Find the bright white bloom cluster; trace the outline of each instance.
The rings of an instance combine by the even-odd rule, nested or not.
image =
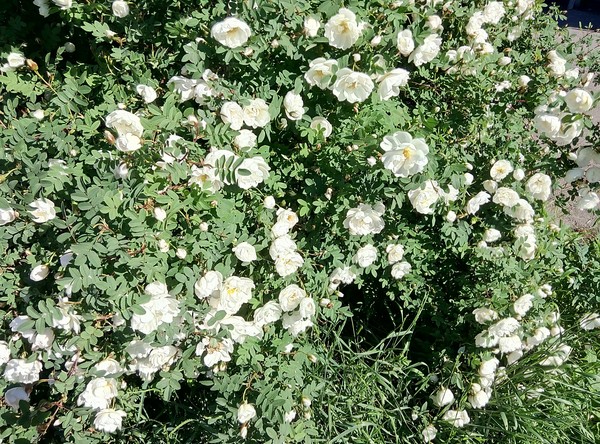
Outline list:
[[[356,16],[352,11],[346,8],[341,8],[336,15],[332,16],[326,24],[324,28],[325,36],[329,41],[329,44],[334,47],[340,49],[347,49],[354,45],[360,36],[364,24],[359,25],[357,22]]]
[[[0,67],[0,72],[10,72],[24,66],[26,62],[26,58],[20,53],[15,52],[11,52],[7,57],[7,62]]]
[[[427,154],[429,153],[429,147],[422,138],[414,138],[407,132],[400,131],[385,137],[379,146],[385,151],[381,159],[386,169],[390,170],[397,177],[409,177],[423,171],[428,162]]]
[[[36,361],[29,362],[23,359],[12,359],[7,362],[3,375],[3,378],[8,382],[27,384],[31,384],[39,380],[39,374],[42,370],[42,363],[36,360]]]
[[[118,150],[125,152],[130,152],[135,151],[141,148],[141,138],[144,130],[139,117],[131,112],[119,109],[110,113],[106,118],[106,125],[107,127],[116,131],[118,136],[115,143]]]
[[[381,232],[385,225],[382,217],[385,211],[385,207],[380,201],[373,206],[366,204],[360,204],[358,207],[348,210],[344,223],[344,227],[348,229],[351,235],[358,235],[362,236],[372,234],[377,234]]]
[[[159,282],[155,282],[146,286],[145,290],[145,294],[150,296],[150,300],[140,305],[140,308],[144,310],[143,314],[134,313],[131,318],[131,328],[145,334],[148,334],[154,331],[160,326],[166,323],[171,323],[179,313],[179,301],[171,297],[165,284]]]
[[[100,410],[108,408],[113,398],[117,397],[118,391],[117,383],[116,379],[100,377],[89,381],[83,393],[79,395],[77,403],[78,405],[88,407],[96,410]]]
[[[180,353],[180,351],[177,347],[170,345],[156,347],[138,340],[133,340],[126,348],[127,353],[133,358],[130,363],[129,368],[132,371],[137,372],[142,380],[149,382],[153,380],[155,374],[159,371],[163,370],[167,371],[174,362]]]
[[[298,216],[292,210],[280,208],[277,212],[277,221],[270,230],[274,238],[270,246],[269,251],[270,256],[275,262],[276,271],[280,276],[285,277],[294,273],[303,265],[304,261],[302,257],[297,251],[297,245],[288,233],[298,223]]]
[[[211,36],[221,44],[230,48],[237,48],[246,44],[251,35],[251,28],[243,21],[234,17],[229,17],[213,25],[211,29]]]
[[[36,200],[29,204],[29,206],[34,209],[29,211],[33,218],[33,221],[37,223],[43,223],[53,219],[56,217],[56,212],[54,203],[49,199],[45,198],[41,198]]]
[[[367,244],[359,249],[356,253],[353,258],[353,262],[362,268],[366,268],[373,264],[376,260],[378,255],[377,248],[370,244]]]
[[[197,103],[202,104],[214,94],[213,89],[210,85],[210,81],[215,79],[217,77],[209,70],[205,70],[201,79],[190,79],[183,76],[173,76],[167,83],[167,85],[172,84],[173,86],[173,90],[180,96],[180,100],[184,102],[193,98]]]
[[[336,80],[332,88],[333,94],[337,97],[339,101],[347,101],[351,103],[363,102],[369,97],[374,88],[374,84],[370,77],[367,74],[356,72],[349,68],[343,68],[336,72]]]
[[[466,410],[447,410],[442,417],[442,420],[447,421],[452,425],[457,428],[461,428],[470,423],[470,418]]]

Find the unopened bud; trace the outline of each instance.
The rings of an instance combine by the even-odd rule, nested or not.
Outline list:
[[[307,356],[310,362],[315,363],[319,362],[318,361],[318,359],[315,355],[311,354],[308,354],[308,356]]]
[[[114,135],[109,131],[105,129],[104,134],[105,139],[109,144],[114,145],[116,140],[115,139]]]
[[[27,59],[26,62],[27,66],[33,71],[38,71],[38,67],[37,63],[30,59]]]

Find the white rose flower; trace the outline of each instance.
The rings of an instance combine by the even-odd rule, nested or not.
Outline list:
[[[442,39],[436,34],[432,34],[425,38],[424,42],[420,45],[410,54],[409,61],[413,62],[417,67],[428,63],[434,59],[438,55],[442,43]]]
[[[284,312],[288,312],[296,309],[302,300],[307,297],[306,292],[301,288],[295,284],[291,284],[284,288],[279,294],[279,304]]]
[[[427,18],[425,26],[427,26],[431,31],[435,31],[443,29],[442,26],[442,19],[437,15],[432,15]]]
[[[382,157],[382,161],[385,168],[391,171],[397,177],[409,177],[423,171],[428,162],[427,154],[430,152],[428,146],[422,138],[414,139],[408,132],[398,132],[384,137],[383,141],[380,143],[380,147],[385,151]]]
[[[113,173],[116,179],[126,179],[128,175],[129,171],[129,169],[127,163],[123,162],[121,162],[114,168]]]
[[[52,0],[54,4],[62,10],[66,10],[72,7],[72,0]]]
[[[10,349],[7,342],[5,341],[0,341],[0,366],[4,365],[6,363],[10,360],[10,353],[11,355]]]
[[[276,260],[280,257],[290,252],[295,252],[297,249],[296,243],[292,240],[290,236],[286,234],[281,236],[274,239],[269,248],[269,253],[272,259]],[[286,227],[290,227],[289,226],[286,222]]]
[[[498,185],[496,181],[491,180],[487,180],[483,182],[483,186],[486,191],[491,195],[495,193],[498,187]]]
[[[11,52],[7,57],[7,63],[10,68],[15,69],[21,67],[25,65],[26,59],[21,53]]]
[[[480,324],[485,324],[494,320],[498,319],[498,313],[491,309],[483,307],[475,309],[472,313],[475,317],[476,322]]]
[[[495,242],[501,238],[501,234],[499,230],[491,228],[486,230],[483,236],[483,240],[489,243]]]
[[[511,207],[504,206],[504,212],[511,217],[521,222],[529,222],[533,221],[533,217],[535,216],[535,212],[529,203],[529,202],[524,199],[518,199],[517,203]]]
[[[248,151],[257,146],[257,137],[252,131],[245,129],[241,129],[243,130],[239,130],[239,134],[234,138],[234,145],[238,148],[243,151]]]
[[[251,405],[246,402],[238,407],[237,417],[239,424],[245,424],[247,423],[256,416],[256,409]]]
[[[29,276],[31,281],[38,282],[44,280],[48,275],[50,271],[50,270],[48,266],[44,264],[40,264],[40,265],[35,266],[31,271]]]
[[[327,89],[332,81],[334,74],[334,72],[337,68],[337,61],[335,60],[322,58],[318,58],[310,61],[308,71],[303,75],[308,84],[312,86],[316,86],[322,89]]]
[[[27,362],[23,359],[11,359],[6,365],[3,376],[6,381],[10,383],[11,382],[26,384],[31,384],[39,380],[39,374],[42,369],[42,363],[38,361]]]
[[[274,209],[276,205],[276,202],[273,196],[266,196],[263,201],[263,204],[266,209]]]
[[[282,314],[282,309],[278,302],[273,301],[269,301],[263,306],[255,310],[253,317],[255,324],[261,327],[275,322],[280,319]]]
[[[323,117],[318,116],[313,118],[311,122],[310,127],[311,128],[318,131],[323,131],[323,136],[325,139],[331,135],[333,131],[333,127],[329,121]]]
[[[564,98],[566,104],[570,112],[575,113],[585,113],[591,109],[594,101],[590,93],[582,89],[577,88],[572,90],[568,92]]]
[[[449,410],[443,414],[442,420],[448,421],[452,425],[455,427],[460,428],[465,425],[470,423],[470,419],[467,411],[463,410]]]
[[[33,221],[37,223],[43,223],[53,219],[56,217],[56,212],[54,203],[49,199],[45,198],[41,198],[32,202],[29,206],[35,209],[28,211],[33,217]]]
[[[283,102],[284,107],[287,118],[294,121],[300,120],[304,114],[303,102],[302,97],[298,94],[294,93],[293,91],[289,91],[286,95]]]
[[[514,206],[519,202],[519,198],[518,193],[511,189],[506,187],[499,187],[494,195],[492,200],[494,203],[502,205],[510,208]]]
[[[240,130],[244,123],[244,112],[241,106],[235,102],[225,102],[221,107],[220,111],[220,115],[223,122],[230,125],[231,129],[236,130]]]
[[[270,121],[269,108],[266,102],[261,98],[251,100],[249,104],[243,108],[243,115],[244,123],[248,126],[255,128],[262,127],[266,126]]]
[[[115,0],[112,4],[112,9],[113,15],[119,18],[123,18],[127,16],[129,13],[129,7],[126,1],[119,0]]]
[[[156,282],[147,286],[145,292],[151,296],[150,300],[139,306],[144,310],[144,314],[140,314],[134,313],[131,318],[131,328],[145,334],[148,334],[155,330],[161,325],[172,322],[179,313],[179,301],[170,297],[167,291],[166,285]]]
[[[561,128],[561,119],[557,116],[549,114],[539,114],[534,117],[533,123],[536,129],[543,135],[550,138],[557,136]]]
[[[525,187],[528,193],[529,193],[536,199],[544,201],[548,200],[552,191],[551,186],[551,179],[548,175],[541,173],[536,173],[528,180]]]
[[[152,347],[148,344],[139,340],[134,340],[129,343],[125,350],[131,357],[135,359],[140,358],[144,358],[148,356],[152,349]]]
[[[486,330],[482,332],[475,336],[475,345],[479,347],[490,348],[494,347],[498,344],[499,338]]]
[[[54,333],[51,328],[47,328],[41,333],[37,333],[31,341],[33,351],[40,350],[49,350],[51,347],[55,337]]]
[[[438,391],[431,395],[432,400],[435,406],[439,407],[443,407],[449,405],[453,403],[455,398],[451,390],[445,387],[441,387]]]
[[[340,49],[347,49],[354,45],[360,36],[361,30],[356,20],[355,14],[351,11],[345,8],[341,8],[338,13],[329,19],[324,28],[325,37],[329,40],[329,44],[334,47]]]
[[[227,17],[226,19],[213,25],[211,29],[211,36],[221,44],[230,48],[236,48],[242,46],[247,42],[251,35],[251,28],[243,21],[233,17]]]
[[[403,56],[408,57],[413,52],[415,48],[415,44],[413,38],[412,33],[409,29],[405,29],[400,31],[397,36],[397,47],[399,51]]]
[[[513,304],[513,310],[515,314],[521,316],[525,316],[528,311],[533,307],[533,302],[534,296],[530,294],[525,294],[517,299]]]
[[[198,167],[196,165],[192,165],[191,171],[191,175],[188,184],[194,184],[200,187],[202,189],[214,193],[222,188],[224,184],[220,179],[216,171],[213,167],[208,166]]]
[[[179,94],[182,102],[192,99],[195,95],[195,88],[198,81],[181,76],[173,76],[167,83],[167,85],[174,84],[174,91]]]
[[[179,349],[171,345],[166,345],[168,346],[158,347],[153,349],[149,354],[148,359],[151,365],[155,368],[159,369],[170,366],[174,361],[179,351]]]
[[[561,146],[568,145],[572,142],[575,137],[579,137],[583,128],[583,120],[577,120],[574,122],[561,125],[560,130],[557,135],[552,138],[556,143],[556,144]]]
[[[127,416],[125,411],[107,408],[99,411],[96,415],[94,419],[94,428],[99,431],[109,433],[113,433],[122,428],[122,419]]]
[[[588,313],[583,316],[579,322],[581,329],[589,331],[600,327],[600,314],[596,313]],[[0,366],[2,362],[0,358]]]
[[[165,220],[167,216],[166,212],[163,208],[159,207],[155,207],[153,210],[153,214],[157,221],[161,221],[161,222]]]
[[[499,341],[498,346],[501,353],[507,354],[521,349],[523,345],[521,340],[518,335],[510,335],[512,336],[504,337],[500,338]]]
[[[147,85],[140,84],[136,86],[136,92],[141,96],[145,103],[152,103],[157,98],[157,94],[154,88],[151,87]]]
[[[217,271],[209,271],[195,283],[194,288],[195,295],[199,298],[202,299],[213,297],[217,297],[220,294],[223,283],[223,277],[221,273]]]
[[[411,264],[405,261],[401,261],[401,262],[396,263],[392,266],[391,275],[396,279],[400,279],[410,272],[412,268]]]
[[[78,396],[77,405],[91,408],[97,410],[106,409],[111,404],[111,400],[117,396],[118,392],[117,380],[113,378],[107,378],[102,377],[98,378],[95,378],[89,381],[84,391]]]
[[[252,297],[252,292],[255,287],[255,285],[252,279],[234,276],[230,276],[223,283],[217,308],[224,311],[229,314],[234,315],[239,311],[242,305],[250,301]]]
[[[12,222],[13,221],[17,218],[18,214],[16,211],[9,207],[9,208],[4,209],[0,208],[0,226],[2,226]]]
[[[253,245],[252,245],[247,242],[242,242],[234,247],[232,250],[235,255],[238,259],[244,263],[249,263],[257,259],[256,251]]]
[[[409,72],[401,68],[396,68],[389,72],[378,77],[377,81],[379,84],[378,93],[382,101],[383,100],[388,100],[393,97],[397,97],[400,93],[400,88],[406,86],[409,80]]]
[[[24,387],[16,387],[6,390],[4,395],[5,403],[9,406],[18,411],[20,401],[24,401],[29,402],[30,400],[29,395]]]
[[[302,318],[301,314],[297,311],[292,313],[285,313],[282,317],[282,324],[284,328],[288,330],[293,337],[295,337],[302,333],[306,331],[306,329],[313,326],[311,319]]]
[[[426,444],[434,440],[437,435],[437,430],[434,426],[430,424],[424,428],[422,432],[423,440]]]
[[[299,312],[300,316],[304,319],[309,319],[316,314],[316,304],[312,298],[306,297],[301,300],[299,306]]]
[[[261,156],[256,156],[256,157],[245,159],[235,171],[236,182],[239,187],[243,189],[248,189],[256,187],[267,179],[271,173],[269,173],[270,167]]]
[[[489,401],[491,396],[491,391],[482,389],[481,385],[474,383],[471,387],[470,393],[468,396],[468,401],[474,409],[479,409],[485,407]]]
[[[141,148],[141,139],[137,136],[131,133],[127,133],[117,138],[115,144],[116,148],[120,151],[125,152],[133,152]]]
[[[369,96],[374,88],[374,84],[370,77],[366,74],[354,71],[348,68],[343,68],[337,72],[336,79],[332,91],[339,101],[347,101],[350,103],[364,102]]]
[[[301,255],[294,251],[288,251],[279,256],[275,261],[275,265],[277,273],[281,276],[285,277],[294,273],[299,268],[303,265],[304,261]]]
[[[402,260],[404,255],[404,248],[402,245],[398,244],[391,244],[386,247],[386,248],[388,263],[393,264]]]
[[[511,163],[507,160],[499,160],[495,162],[490,171],[490,175],[493,180],[498,182],[505,178],[513,171],[513,167]]]
[[[430,180],[426,180],[419,188],[409,191],[408,194],[409,199],[414,209],[421,214],[433,214],[433,210],[432,206],[436,203],[439,197],[437,182]]]
[[[523,88],[526,88],[531,80],[531,79],[529,76],[525,75],[521,75],[520,77],[519,75],[518,82],[519,86]]]
[[[525,173],[523,169],[522,168],[518,168],[514,170],[513,175],[512,175],[515,180],[520,181],[524,179],[525,175]]]
[[[348,229],[351,235],[359,235],[378,234],[384,229],[385,224],[381,216],[384,214],[385,208],[381,209],[377,205],[374,207],[368,204],[361,204],[356,208],[348,210],[344,223],[344,227]]]
[[[291,411],[285,413],[284,416],[284,422],[287,423],[291,423],[296,417],[296,412],[295,410],[291,410]]]
[[[506,12],[502,2],[493,1],[488,3],[485,7],[483,11],[483,18],[485,23],[493,24],[494,25],[498,24],[505,14]]]
[[[304,31],[304,34],[308,37],[316,37],[319,29],[320,29],[321,23],[316,18],[312,17],[307,17],[304,21],[303,27]]]
[[[184,259],[187,257],[187,251],[183,248],[177,248],[176,253],[176,255],[178,258],[183,260]]]
[[[376,248],[372,244],[367,244],[359,249],[353,257],[353,261],[358,265],[363,268],[365,268],[373,264],[377,258],[378,253]]]
[[[503,337],[507,336],[518,330],[521,326],[518,320],[511,317],[502,319],[489,327],[488,332],[494,336]]]
[[[109,376],[116,375],[124,371],[123,370],[119,363],[115,360],[111,358],[107,358],[94,365],[93,369],[101,376]]]
[[[479,368],[478,373],[481,377],[485,377],[489,379],[490,377],[495,376],[496,368],[497,370],[500,361],[496,358],[490,358],[482,361]]]
[[[110,113],[106,118],[106,127],[116,130],[119,136],[123,136],[131,134],[141,139],[143,132],[143,127],[138,116],[130,112],[120,109]]]

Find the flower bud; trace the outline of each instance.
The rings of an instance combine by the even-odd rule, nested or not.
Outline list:
[[[110,145],[114,145],[116,140],[114,136],[110,131],[106,130],[105,129],[104,134],[105,139]]]
[[[318,361],[318,359],[315,355],[311,354],[308,354],[308,356],[307,356],[310,362],[315,363],[319,362]]]
[[[377,46],[381,43],[382,37],[379,35],[375,35],[377,36],[374,36],[370,43],[371,46],[373,47]]]
[[[301,401],[303,406],[307,409],[310,408],[310,407],[312,403],[309,397],[303,396]]]
[[[27,59],[26,62],[27,66],[33,71],[38,71],[38,67],[37,63],[30,59]]]

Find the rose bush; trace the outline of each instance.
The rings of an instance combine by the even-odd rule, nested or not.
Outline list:
[[[0,249],[0,391],[0,440],[11,442],[333,442],[521,442],[536,435],[540,442],[582,442],[599,437],[597,345],[599,242],[563,225],[547,204],[566,183],[565,194],[555,199],[559,207],[572,198],[581,209],[599,210],[599,128],[588,116],[598,101],[590,87],[600,62],[584,43],[573,44],[538,1],[320,1],[308,0],[183,2],[175,0],[106,1],[11,0],[0,6],[0,127]]]

